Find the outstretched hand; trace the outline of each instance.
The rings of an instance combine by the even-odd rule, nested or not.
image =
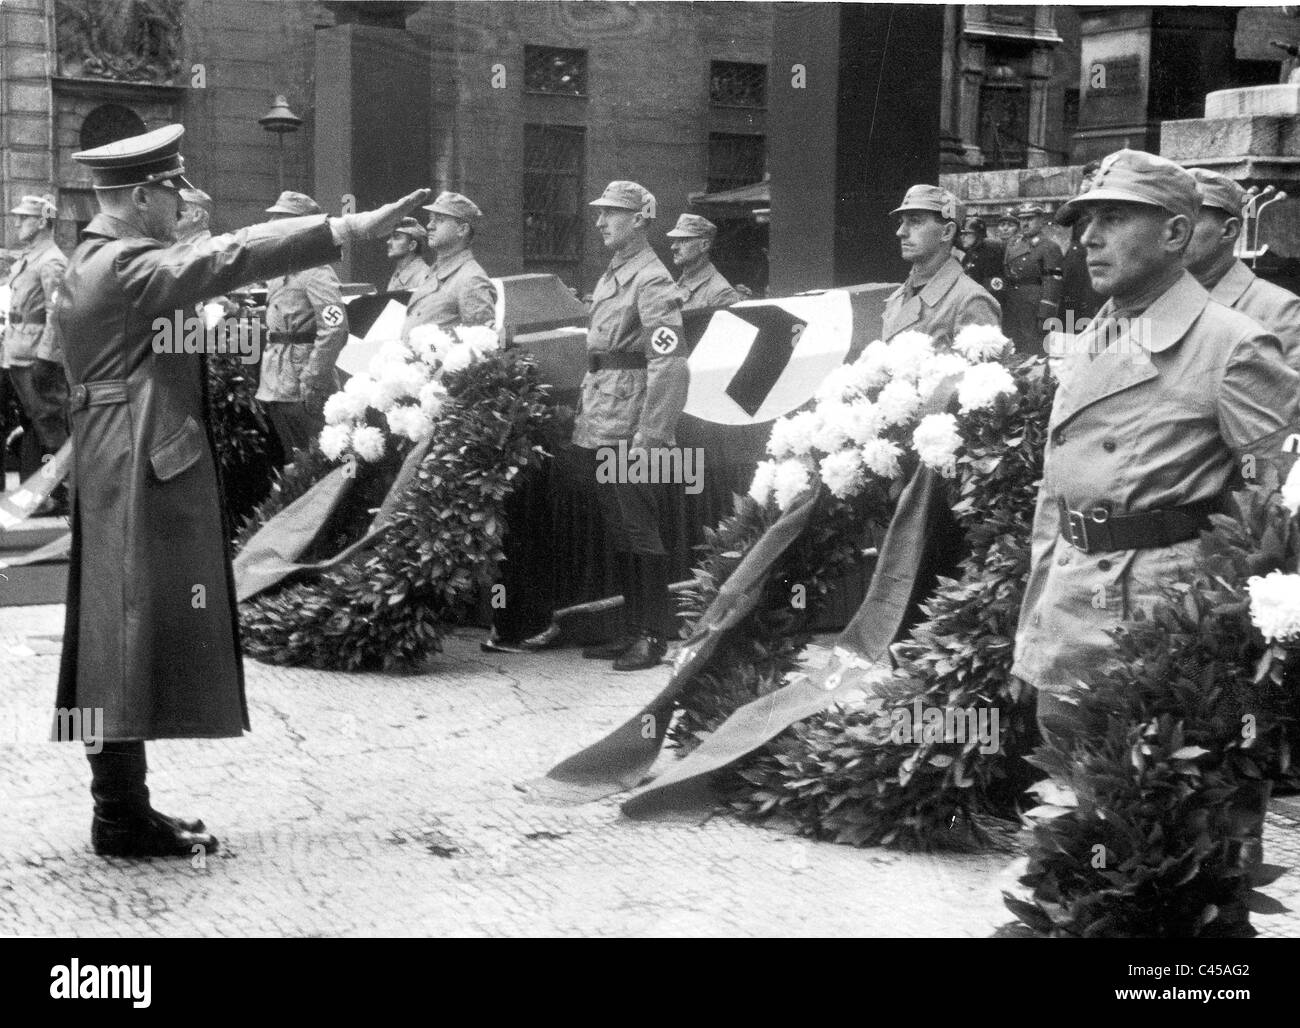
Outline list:
[[[433,191],[423,187],[398,200],[371,211],[346,215],[339,219],[343,224],[347,236],[356,239],[382,239],[391,234],[401,219],[429,201]]]

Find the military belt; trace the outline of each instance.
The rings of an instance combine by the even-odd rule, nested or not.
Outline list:
[[[1124,515],[1112,515],[1108,503],[1097,504],[1085,511],[1071,510],[1063,499],[1058,499],[1060,533],[1074,548],[1089,554],[1093,553],[1166,547],[1196,538],[1200,532],[1210,527],[1209,515],[1223,511],[1222,500],[1217,498],[1183,506]]]
[[[127,381],[122,379],[85,382],[72,388],[69,399],[71,411],[75,412],[90,406],[124,403],[127,401]]]
[[[633,352],[593,352],[588,354],[589,371],[594,373],[603,370],[622,370],[645,369],[647,365],[647,359],[643,353]]]
[[[272,343],[290,344],[305,343],[315,343],[316,335],[314,331],[302,332],[284,332],[272,330],[268,334],[268,341]]]
[[[42,325],[46,323],[46,313],[44,311],[24,317],[14,313],[10,313],[8,320],[8,324],[13,325],[21,325],[25,324],[34,325]]]

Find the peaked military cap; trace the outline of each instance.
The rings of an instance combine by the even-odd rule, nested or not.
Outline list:
[[[1117,201],[1136,203],[1163,208],[1173,214],[1195,219],[1201,203],[1196,180],[1186,169],[1165,158],[1141,151],[1123,149],[1104,157],[1089,189],[1064,204],[1058,214],[1057,220],[1066,225],[1077,219],[1084,205],[1098,202]]]
[[[680,215],[674,228],[664,234],[670,238],[714,238],[718,231],[716,225],[702,216],[684,213]]]
[[[1026,201],[1016,208],[1013,215],[1017,218],[1040,216],[1045,216],[1047,212],[1044,206],[1034,201]]]
[[[184,161],[180,154],[180,142],[185,130],[182,125],[173,124],[142,134],[73,154],[73,159],[91,169],[94,187],[101,189],[122,188],[161,183],[175,187],[194,188],[184,176]]]
[[[972,216],[967,218],[964,223],[962,231],[977,234],[987,234],[987,226],[984,220],[979,217]]]
[[[314,199],[303,193],[292,191],[283,191],[275,203],[266,209],[266,213],[276,213],[301,216],[321,213],[321,209]]]
[[[438,195],[432,204],[427,205],[422,208],[432,213],[437,213],[467,221],[476,220],[483,216],[481,209],[469,198],[456,192],[444,191]]]
[[[939,214],[941,218],[959,223],[964,219],[964,206],[951,192],[938,186],[919,184],[908,189],[902,202],[899,207],[890,212],[891,216],[910,210],[928,211]]]
[[[999,225],[1004,224],[1012,224],[1018,226],[1018,218],[1012,210],[1008,209],[998,217],[997,222]]]
[[[654,219],[657,213],[657,206],[655,197],[649,190],[637,183],[625,180],[616,180],[608,184],[601,196],[596,200],[589,202],[589,206],[597,206],[636,211],[644,214],[647,218]]]
[[[21,216],[35,216],[49,218],[55,218],[57,214],[57,207],[51,198],[47,196],[24,195],[17,206],[12,209],[10,213]]]
[[[1220,173],[1207,169],[1194,167],[1186,170],[1195,179],[1202,206],[1215,208],[1225,211],[1230,217],[1241,218],[1246,200],[1246,190],[1235,181]]]

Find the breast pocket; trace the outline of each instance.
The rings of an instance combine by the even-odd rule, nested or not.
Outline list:
[[[585,419],[607,437],[630,437],[634,432],[644,400],[645,388],[644,376],[632,371],[618,371],[613,373],[605,372],[589,377],[584,389],[582,413]]]
[[[167,482],[177,477],[195,465],[201,457],[206,443],[203,430],[192,416],[187,415],[181,427],[150,451],[150,461],[155,475],[160,481]]]

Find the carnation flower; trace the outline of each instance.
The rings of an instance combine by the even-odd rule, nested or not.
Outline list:
[[[934,357],[933,340],[927,334],[917,331],[906,331],[895,336],[888,344],[887,368],[894,378],[905,378],[915,381],[923,372],[925,365]]]
[[[862,463],[874,474],[881,478],[891,480],[898,477],[900,470],[899,460],[902,450],[897,444],[887,439],[877,438],[866,443],[860,450]]]
[[[903,379],[895,379],[887,384],[881,391],[875,402],[884,426],[900,425],[905,423],[913,417],[921,405],[921,396],[913,385]]]
[[[482,357],[497,349],[499,344],[498,334],[490,327],[479,325],[473,326],[459,326],[454,330],[461,343],[470,347],[476,357]]]
[[[391,432],[417,442],[432,429],[432,424],[419,405],[395,405],[386,413],[386,419]]]
[[[808,467],[801,461],[792,459],[781,462],[775,470],[773,485],[776,501],[782,511],[788,510],[796,499],[808,489],[811,481]]]
[[[880,340],[875,340],[867,345],[863,353],[853,366],[857,370],[859,387],[866,390],[882,387],[889,378],[888,361],[890,352],[888,345]]]
[[[859,446],[863,445],[877,437],[884,425],[878,406],[867,400],[862,400],[847,405],[846,431],[852,443]]]
[[[431,364],[440,359],[455,343],[455,339],[448,333],[436,325],[426,324],[413,327],[408,336],[408,344],[417,355],[427,364]]]
[[[960,356],[953,353],[943,353],[935,356],[925,367],[917,383],[918,392],[924,402],[929,402],[940,385],[949,378],[956,378],[964,374],[971,366]]]
[[[859,388],[859,374],[855,366],[842,364],[837,367],[823,380],[816,393],[817,399],[824,402],[839,402],[844,400],[846,393]]]
[[[424,365],[416,362],[408,364],[390,363],[383,366],[381,374],[376,384],[373,406],[382,411],[386,411],[397,401],[418,396],[427,381],[428,372]]]
[[[442,370],[444,374],[457,372],[468,367],[478,359],[479,355],[472,346],[463,343],[454,345],[447,351],[443,358]]]
[[[332,461],[339,460],[348,447],[352,430],[348,425],[338,424],[332,424],[325,427],[320,433],[319,442],[322,453],[328,459]]]
[[[1281,499],[1283,503],[1291,512],[1293,516],[1300,512],[1300,460],[1291,469],[1281,489]]]
[[[431,419],[437,416],[446,400],[447,396],[447,391],[440,382],[430,381],[421,388],[418,397],[419,403],[426,416]]]
[[[813,412],[805,411],[775,422],[766,448],[770,455],[779,459],[807,455],[813,447],[813,437],[818,427],[818,418]]]
[[[1300,632],[1300,575],[1275,571],[1263,577],[1253,575],[1246,584],[1250,595],[1250,612],[1252,621],[1260,630],[1267,642],[1291,642]]]
[[[344,387],[344,393],[356,398],[367,407],[374,405],[376,382],[368,375],[362,374],[353,376],[348,380]]]
[[[956,453],[961,443],[956,417],[947,413],[939,413],[926,416],[919,423],[913,433],[913,446],[920,460],[928,466],[950,476],[955,471]]]
[[[953,339],[953,349],[972,363],[981,362],[998,358],[1005,350],[1009,341],[996,325],[971,325],[964,326]]]
[[[352,448],[360,459],[370,462],[376,461],[383,455],[385,448],[385,438],[383,432],[377,428],[369,425],[356,427],[351,433],[351,442]]]
[[[340,391],[331,395],[325,402],[323,412],[326,424],[331,425],[346,424],[360,420],[364,417],[367,405],[364,399],[356,395]]]
[[[1016,388],[1013,377],[1007,369],[997,362],[988,362],[972,365],[965,371],[958,389],[961,413],[967,413],[979,409],[991,407],[999,396],[1014,393]]]
[[[845,499],[857,493],[865,482],[859,452],[855,450],[843,450],[829,455],[820,462],[819,469],[822,480],[832,494],[841,499]]]
[[[776,475],[777,465],[774,461],[762,461],[756,467],[749,491],[749,495],[759,504],[766,505],[772,493]]]
[[[816,429],[812,436],[814,447],[825,453],[832,453],[849,443],[852,424],[852,416],[849,406],[839,402],[825,402],[818,407],[817,414]]]

